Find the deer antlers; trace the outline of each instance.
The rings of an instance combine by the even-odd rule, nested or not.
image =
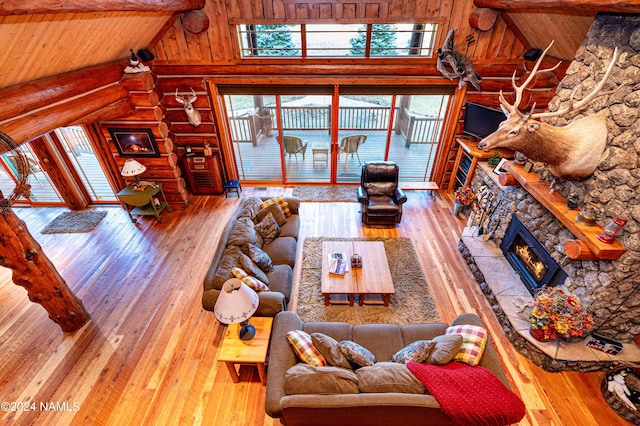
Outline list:
[[[599,95],[616,63],[618,56],[617,46],[614,50],[611,61],[603,77],[589,94],[575,104],[573,100],[576,90],[571,93],[568,107],[552,112],[547,112],[533,113],[535,106],[535,102],[528,118],[537,119],[544,117],[552,117],[561,116],[573,110],[581,109]],[[522,99],[523,91],[538,73],[554,71],[562,62],[558,62],[554,67],[538,70],[548,50],[552,47],[554,40],[552,40],[548,47],[544,50],[540,57],[537,61],[526,80],[519,87],[515,80],[516,74],[515,70],[512,76],[512,83],[515,93],[515,99],[513,104],[509,104],[506,100],[501,89],[499,96],[500,103],[503,109],[510,114],[517,114],[523,116],[524,114],[519,111],[518,107]]]

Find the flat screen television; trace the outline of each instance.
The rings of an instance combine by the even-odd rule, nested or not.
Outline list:
[[[500,110],[473,103],[466,102],[464,122],[463,133],[470,136],[481,139],[484,138],[494,132],[502,121],[506,120],[505,114]]]

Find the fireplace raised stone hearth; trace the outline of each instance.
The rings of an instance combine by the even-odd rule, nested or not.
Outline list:
[[[477,227],[466,227],[462,235],[459,244],[459,249],[468,264],[473,275],[490,304],[494,313],[502,325],[506,336],[519,352],[547,371],[568,371],[572,370],[585,371],[608,369],[617,365],[624,365],[631,362],[636,364],[640,358],[640,347],[632,343],[623,343],[623,349],[618,355],[611,355],[585,346],[584,341],[570,342],[559,340],[541,342],[531,337],[529,331],[528,310],[520,312],[518,308],[520,304],[533,301],[533,297],[519,276],[504,256],[501,250],[494,241],[485,241],[478,233]]]

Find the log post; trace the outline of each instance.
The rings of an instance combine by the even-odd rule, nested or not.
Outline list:
[[[509,173],[504,172],[499,174],[498,178],[498,182],[503,186],[520,186],[520,184],[513,175]]]
[[[11,208],[7,207],[0,213],[0,265],[13,270],[12,279],[15,284],[26,288],[30,301],[41,304],[48,313],[49,318],[59,325],[64,332],[73,332],[78,330],[89,321],[90,317],[80,300],[75,296],[50,260],[41,249],[41,247],[28,231],[26,224],[15,215]],[[0,201],[4,200],[0,192]]]
[[[579,240],[569,240],[563,243],[565,253],[570,259],[575,260],[600,260],[589,248],[586,243]]]

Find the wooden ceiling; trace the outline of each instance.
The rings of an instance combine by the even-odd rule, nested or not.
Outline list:
[[[130,49],[150,48],[174,22],[178,12],[205,7],[205,0],[102,0],[98,2],[89,0],[68,0],[64,2],[49,0],[8,0],[0,3],[0,88],[6,87],[127,57]],[[571,60],[589,28],[596,12],[600,10],[617,10],[623,2],[596,0],[546,1],[520,0],[514,1],[492,0],[475,0],[476,5],[501,9],[506,21],[510,21],[522,45],[543,48],[553,39],[557,40],[550,55],[563,59]],[[206,10],[223,7],[228,3],[218,0],[206,0]],[[273,4],[281,4],[284,0],[273,0]]]

